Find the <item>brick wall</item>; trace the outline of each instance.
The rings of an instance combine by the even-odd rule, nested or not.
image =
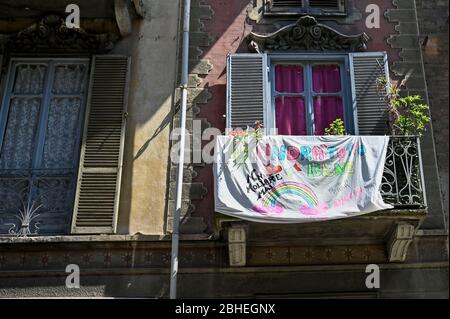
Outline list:
[[[216,0],[194,0],[192,10],[191,58],[190,65],[191,70],[190,101],[190,119],[202,119],[206,124],[224,130],[226,82],[226,53],[247,52],[247,46],[245,38],[251,31],[261,33],[272,32],[285,25],[294,22],[296,18],[284,19],[261,17],[257,1],[241,0],[231,2]],[[394,77],[402,77],[412,68],[414,73],[407,82],[406,93],[427,96],[425,81],[422,65],[422,55],[418,33],[415,0],[375,0],[383,15],[380,29],[367,29],[365,25],[365,8],[371,1],[359,1],[349,0],[349,15],[343,19],[321,19],[321,22],[334,28],[345,34],[357,34],[364,31],[370,36],[368,51],[388,51],[391,72]],[[197,219],[196,225],[202,224],[201,219],[206,225],[206,232],[211,232],[214,228],[214,188],[210,165],[194,165],[189,168],[190,175],[186,180],[186,215],[185,222],[193,218]],[[423,138],[425,178],[427,190],[438,189],[438,184],[432,129]],[[439,192],[428,191],[430,215],[423,227],[430,229],[442,228],[443,222],[441,199]],[[173,197],[169,203],[169,216],[173,203]],[[202,227],[193,227],[193,232],[197,232]],[[442,123],[449,118],[443,115]],[[437,134],[437,139],[442,140],[441,135]],[[441,154],[447,152],[439,148]],[[444,3],[436,0],[435,3]]]

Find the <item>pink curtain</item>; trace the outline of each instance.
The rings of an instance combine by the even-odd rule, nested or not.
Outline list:
[[[306,115],[305,102],[303,97],[278,96],[275,101],[275,110],[276,126],[280,135],[306,135]],[[343,102],[341,96],[318,96],[314,98],[313,105],[314,111],[315,135],[324,135],[324,129],[330,125],[335,119],[339,118],[343,119],[344,114],[343,109]],[[341,90],[341,82],[340,65],[313,65],[312,70],[312,88],[315,93],[339,93]],[[299,65],[277,65],[275,68],[275,87],[277,92],[282,93],[300,93],[304,92],[304,82],[303,67]]]
[[[306,135],[305,107],[305,103],[303,97],[298,97],[278,96],[275,101],[276,111],[275,109],[276,117],[276,126],[278,129],[278,134],[283,135]]]
[[[275,101],[275,110],[276,126],[280,135],[306,135],[305,106],[305,102],[303,97],[278,96]],[[299,65],[277,65],[275,68],[275,87],[277,92],[284,93],[302,93],[304,90],[304,82],[303,67]]]
[[[314,92],[319,93],[336,93],[341,90],[340,67],[339,65],[315,65],[312,67],[313,79],[313,88]]]
[[[299,65],[276,65],[275,70],[275,88],[277,92],[284,93],[302,93],[304,90],[304,84],[303,67]]]
[[[314,109],[315,135],[324,135],[324,131],[335,119],[340,118],[343,120],[344,118],[342,98],[340,97],[328,97],[320,96],[315,98],[314,99]]]
[[[343,119],[344,115],[343,108],[343,102],[341,96],[319,96],[314,98],[313,104],[314,110],[315,135],[324,135],[324,129],[328,127],[335,119],[339,118]],[[337,93],[341,91],[341,82],[340,65],[315,65],[312,67],[313,85],[313,89],[315,93]]]

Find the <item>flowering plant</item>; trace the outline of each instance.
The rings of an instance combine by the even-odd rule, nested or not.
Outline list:
[[[258,121],[256,121],[252,128],[248,126],[245,130],[239,128],[232,131],[227,134],[233,138],[233,151],[231,155],[231,160],[236,164],[243,164],[248,157],[249,157],[250,151],[254,149],[263,136],[263,125]]]

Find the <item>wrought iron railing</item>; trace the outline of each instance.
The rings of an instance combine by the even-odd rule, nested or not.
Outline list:
[[[415,136],[391,136],[386,158],[384,172],[382,180],[381,191],[384,201],[398,208],[426,208],[426,197],[424,183],[420,142],[419,138]]]
[[[73,205],[75,185],[75,171],[72,169],[47,169],[45,170],[0,170],[0,235],[12,235],[23,236],[43,234],[56,234],[67,233],[70,221]]]

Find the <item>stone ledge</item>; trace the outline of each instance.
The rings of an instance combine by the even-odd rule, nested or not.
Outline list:
[[[320,272],[324,271],[328,272],[337,271],[341,272],[354,271],[360,271],[364,272],[366,265],[356,264],[342,264],[338,265],[308,265],[292,266],[236,267],[219,268],[213,267],[181,267],[178,274],[205,274],[232,273],[270,273],[274,272],[278,273],[287,272]],[[105,269],[103,268],[86,270],[84,274],[88,276],[93,275],[122,274],[169,274],[171,269],[165,268],[140,268],[136,269],[130,268],[125,269],[121,268],[111,268]],[[417,269],[448,269],[448,262],[425,262],[423,263],[388,263],[378,264],[381,270]],[[45,277],[51,275],[61,276],[66,275],[64,272],[56,270],[47,270],[11,271],[0,271],[0,277],[24,276],[30,276],[35,277],[40,275]]]
[[[72,235],[61,235],[59,236],[53,236],[21,237],[14,237],[0,236],[0,244],[23,243],[79,243],[102,242],[168,242],[172,239],[170,235]],[[180,240],[185,241],[210,240],[210,236],[206,234],[185,234],[187,235],[180,234]]]
[[[418,237],[448,237],[449,233],[448,230],[444,229],[421,229],[417,230],[415,235]]]

